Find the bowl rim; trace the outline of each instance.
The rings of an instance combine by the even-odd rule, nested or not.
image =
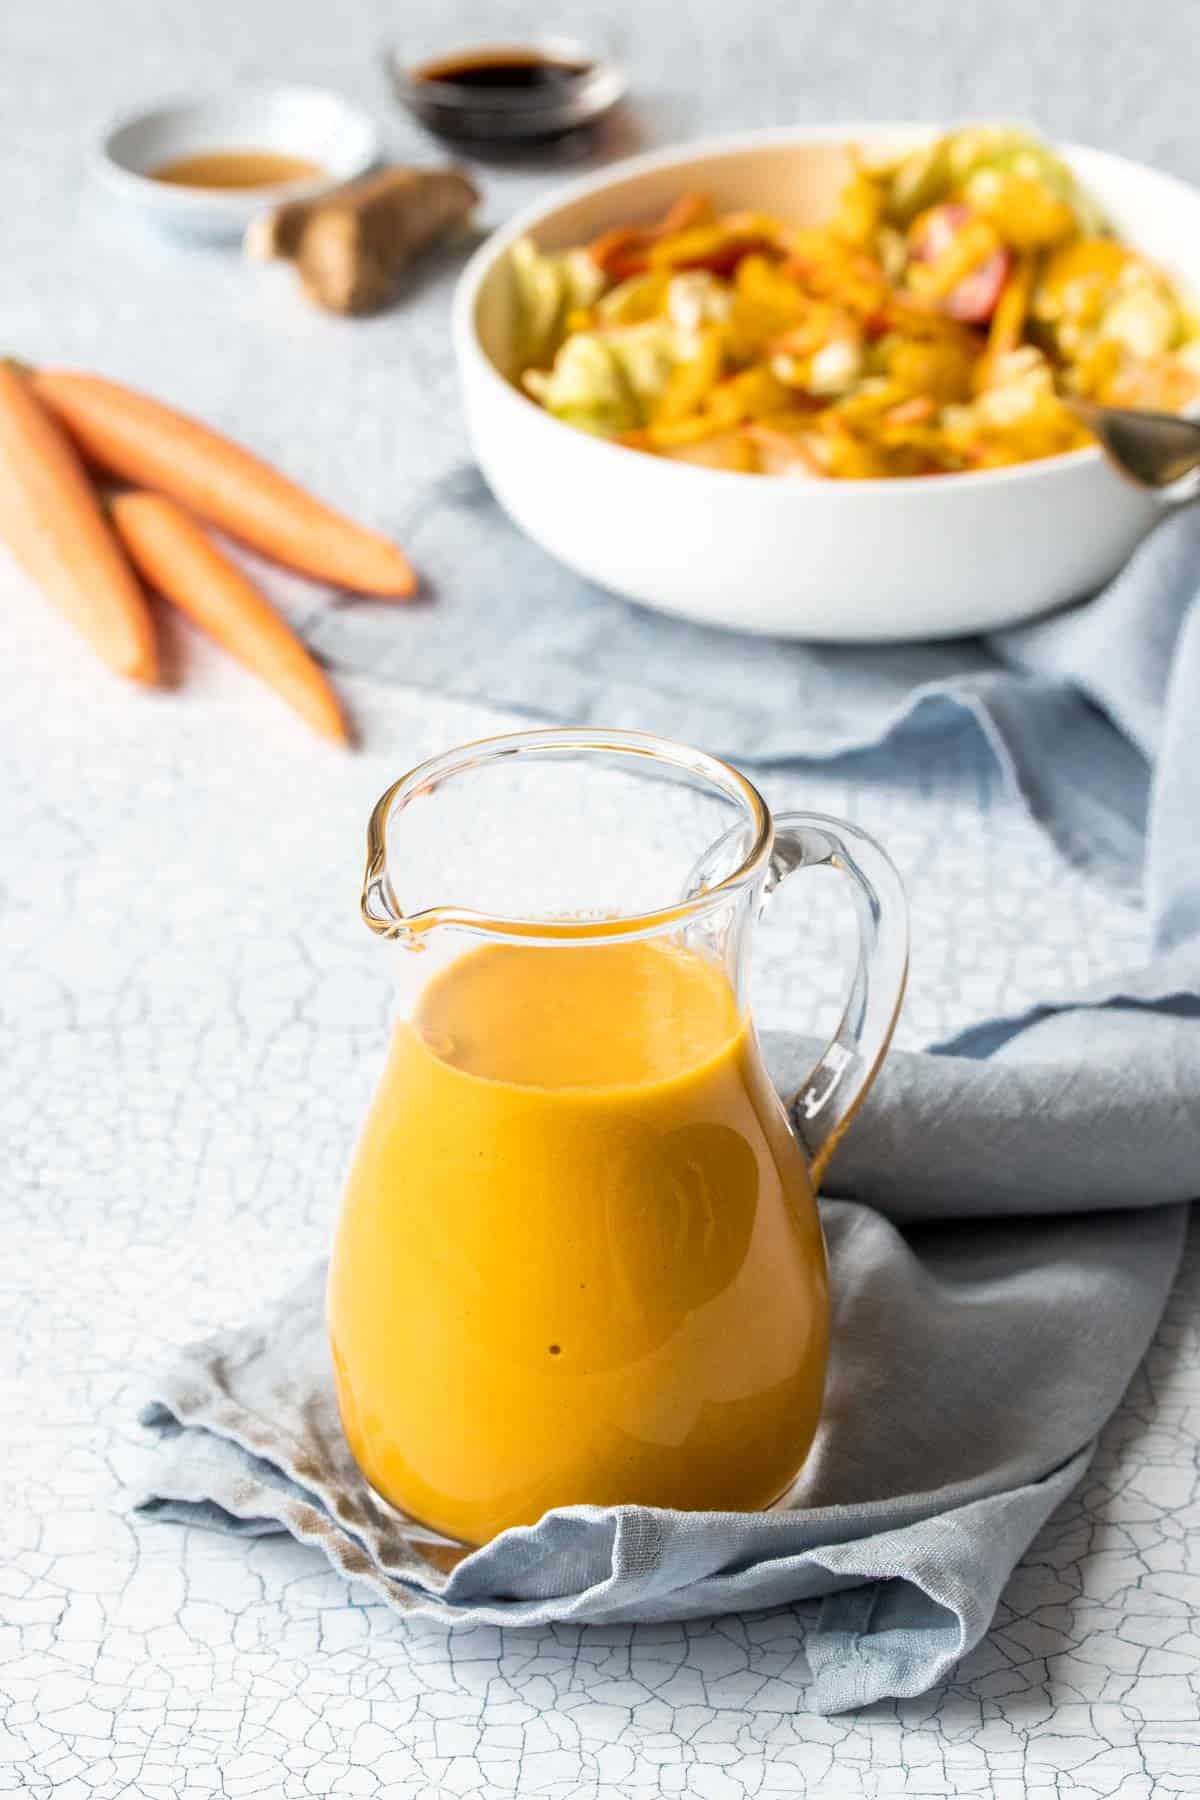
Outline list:
[[[337,91],[303,83],[257,81],[218,89],[177,92],[109,119],[91,148],[91,163],[102,180],[156,210],[196,212],[259,210],[263,202],[285,195],[299,197],[315,194],[365,173],[380,154],[380,132],[366,111]],[[285,181],[248,189],[183,186],[163,183],[123,161],[114,153],[114,144],[124,132],[152,121],[169,119],[178,114],[219,109],[231,103],[266,98],[304,104],[316,100],[333,103],[347,124],[355,128],[360,140],[352,166],[344,173],[297,181]]]
[[[693,139],[624,159],[557,189],[551,201],[544,198],[527,205],[488,237],[469,259],[456,284],[452,313],[452,337],[460,371],[469,365],[478,370],[501,404],[517,404],[524,418],[536,416],[556,432],[568,433],[577,446],[605,458],[618,458],[625,469],[635,457],[646,480],[714,482],[726,488],[731,482],[771,492],[778,484],[757,473],[710,468],[662,458],[581,431],[552,416],[505,377],[482,346],[477,323],[478,298],[485,279],[522,236],[533,234],[562,208],[601,193],[632,177],[752,150],[779,149],[887,137],[930,138],[957,126],[917,120],[854,120],[762,128]],[[1039,480],[1067,479],[1083,468],[1105,466],[1104,452],[1095,443],[1051,457],[989,469],[953,471],[943,476],[849,477],[806,484],[806,489],[847,500],[868,490],[876,495],[894,492],[942,496],[950,492]],[[1098,147],[1047,136],[1047,141],[1067,161],[1080,154],[1165,183],[1195,202],[1200,202],[1200,190],[1172,173]]]

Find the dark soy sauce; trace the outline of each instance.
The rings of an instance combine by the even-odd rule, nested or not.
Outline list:
[[[414,72],[413,79],[418,83],[446,85],[472,90],[486,90],[500,95],[511,91],[514,107],[526,106],[532,93],[546,97],[561,96],[590,71],[592,64],[549,57],[536,52],[496,50],[470,54],[462,58],[453,57],[426,64]]]

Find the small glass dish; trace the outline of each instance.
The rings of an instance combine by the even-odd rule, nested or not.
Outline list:
[[[627,92],[627,77],[618,63],[578,41],[558,36],[536,36],[512,42],[476,40],[429,52],[393,50],[385,55],[386,66],[397,98],[427,130],[466,153],[484,156],[555,147],[579,133],[588,133],[617,108]]]

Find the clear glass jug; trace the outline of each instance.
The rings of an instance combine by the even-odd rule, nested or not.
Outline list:
[[[335,1236],[328,1315],[338,1399],[348,1443],[366,1479],[383,1500],[454,1544],[479,1544],[558,1505],[634,1503],[685,1509],[764,1509],[787,1496],[804,1462],[820,1416],[828,1333],[827,1274],[814,1188],[886,1052],[906,981],[908,923],[899,877],[882,849],[854,827],[813,814],[772,815],[750,781],[710,755],[633,731],[531,730],[458,748],[421,765],[384,793],[369,824],[363,917],[394,950],[400,999],[389,1056],[356,1151]],[[831,864],[849,876],[860,922],[860,953],[849,1001],[833,1042],[786,1111],[761,1063],[745,998],[752,925],[766,897],[795,869]]]

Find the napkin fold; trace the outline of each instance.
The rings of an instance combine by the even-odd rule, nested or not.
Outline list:
[[[654,727],[746,760],[853,753],[867,775],[884,742],[892,768],[914,734],[982,731],[1026,805],[1068,854],[1116,882],[1144,885],[1155,952],[1146,967],[1016,1018],[987,1021],[928,1053],[894,1053],[831,1169],[824,1208],[836,1311],[827,1405],[796,1508],[759,1515],[682,1513],[642,1508],[564,1507],[449,1566],[437,1547],[374,1500],[350,1459],[336,1418],[323,1323],[323,1265],[258,1320],[181,1351],[161,1372],[142,1416],[157,1438],[144,1513],[252,1533],[287,1529],[398,1610],[469,1622],[662,1620],[811,1600],[812,1705],[824,1713],[925,1690],[985,1633],[1007,1577],[1037,1531],[1084,1477],[1095,1442],[1151,1339],[1177,1266],[1188,1201],[1200,1182],[1200,511],[1168,517],[1106,592],[1088,604],[981,644],[843,652],[735,638],[643,614],[585,588],[511,533],[471,475],[441,485],[424,527],[406,538],[426,568],[453,539],[443,597],[395,650],[375,611],[344,611],[313,636],[330,659],[414,680],[547,716]],[[812,1045],[778,1033],[765,1046],[784,1093],[811,1063]]]

